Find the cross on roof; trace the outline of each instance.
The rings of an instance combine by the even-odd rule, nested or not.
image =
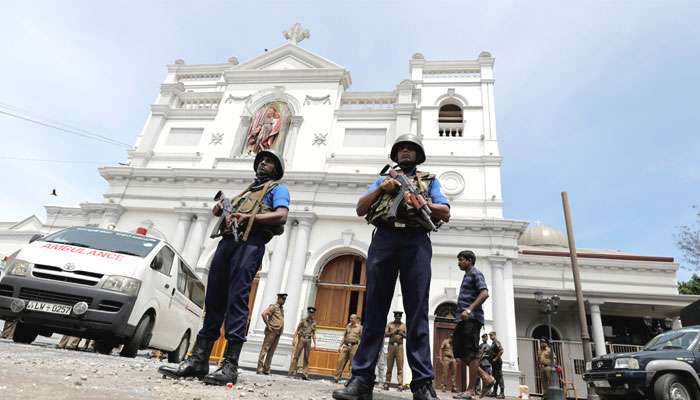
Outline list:
[[[308,29],[303,29],[300,23],[296,23],[287,31],[283,32],[284,37],[291,43],[296,45],[305,39],[310,37],[310,33]]]

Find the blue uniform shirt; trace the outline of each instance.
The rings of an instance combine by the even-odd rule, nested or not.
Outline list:
[[[458,298],[456,320],[460,322],[461,318],[460,315],[466,308],[472,304],[482,290],[488,290],[488,288],[483,275],[476,267],[472,266],[468,271],[466,271],[461,284]],[[484,313],[482,307],[480,306],[476,309],[474,309],[469,318],[479,321],[483,326],[484,322]]]
[[[446,196],[442,192],[441,185],[437,177],[431,181],[431,183],[428,188],[428,192],[430,196],[432,203],[436,204],[440,204],[449,205],[449,201]],[[385,177],[381,176],[376,180],[375,180],[369,188],[366,194],[371,192],[377,189],[385,179]]]
[[[288,188],[282,183],[278,183],[271,191],[266,194],[263,200],[266,205],[270,206],[274,210],[280,207],[283,207],[289,209],[290,205],[290,196]]]

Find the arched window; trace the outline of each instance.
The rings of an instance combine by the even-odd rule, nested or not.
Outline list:
[[[439,137],[462,137],[463,133],[463,111],[458,105],[452,104],[446,104],[440,107],[438,119],[439,127]]]
[[[532,334],[532,338],[541,340],[549,337],[549,330],[547,325],[539,325],[533,330]],[[552,328],[552,340],[556,341],[561,340],[561,336],[557,329]]]
[[[441,304],[436,308],[435,313],[435,320],[443,322],[454,322],[456,318],[457,306],[454,302],[446,302]]]

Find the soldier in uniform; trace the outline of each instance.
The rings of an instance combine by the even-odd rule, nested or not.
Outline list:
[[[540,375],[543,393],[548,386],[549,387],[551,379],[552,371],[556,362],[556,357],[553,352],[547,340],[543,338],[540,342],[540,349],[538,353],[538,367]],[[552,360],[554,357],[554,365]]]
[[[352,376],[344,388],[333,392],[333,398],[351,400],[371,398],[375,379],[374,373],[378,355],[384,339],[385,326],[397,278],[400,274],[404,306],[407,316],[407,355],[413,378],[411,389],[416,400],[437,399],[432,383],[434,379],[429,338],[428,303],[431,274],[432,247],[422,214],[406,201],[401,201],[396,220],[388,217],[390,204],[400,186],[396,179],[380,176],[370,187],[367,193],[359,199],[356,209],[358,216],[365,216],[376,228],[368,251],[366,304],[372,305],[365,310],[365,323],[359,348],[353,360]],[[433,175],[415,168],[426,160],[425,153],[420,139],[417,135],[407,134],[398,137],[391,148],[390,159],[399,165],[400,173],[409,179],[427,201],[434,222],[449,220],[449,202],[442,192],[439,180]],[[405,200],[414,200],[409,196],[405,196]]]
[[[266,243],[274,236],[282,233],[287,218],[290,200],[288,188],[280,180],[285,172],[282,158],[273,151],[265,150],[257,153],[252,166],[257,176],[248,188],[231,200],[232,211],[224,216],[223,198],[215,204],[212,211],[215,216],[224,217],[222,235],[211,263],[205,299],[205,313],[203,325],[197,336],[190,356],[177,367],[163,366],[158,369],[162,375],[176,378],[201,377],[205,383],[217,385],[236,384],[238,376],[238,362],[243,344],[246,340],[246,331],[248,320],[248,300],[253,279],[261,264],[264,255]],[[222,322],[227,343],[221,367],[209,375],[209,358],[214,342],[219,338]]]
[[[261,316],[266,325],[265,330],[265,337],[260,351],[256,374],[262,374],[269,375],[271,363],[273,357],[281,335],[283,331],[284,323],[284,313],[283,306],[287,297],[287,293],[279,293],[277,296],[277,302],[271,305],[263,312]]]
[[[450,389],[453,393],[457,391],[456,384],[457,363],[453,351],[453,335],[451,334],[445,339],[444,339],[441,345],[439,353],[439,358],[445,373],[445,379],[443,382],[442,387],[443,391],[448,391],[448,382],[451,384]]]
[[[386,325],[385,332],[385,337],[387,337],[389,341],[387,352],[387,366],[386,379],[384,385],[384,390],[388,390],[391,381],[394,363],[396,364],[397,372],[398,389],[403,392],[403,372],[404,354],[403,341],[406,336],[406,326],[401,320],[403,312],[399,311],[394,311],[395,320]]]
[[[314,319],[315,307],[307,307],[308,316],[298,324],[294,335],[293,346],[293,355],[288,374],[290,377],[298,372],[298,363],[302,350],[304,354],[303,359],[303,369],[302,380],[308,380],[308,372],[310,352],[316,347],[316,323]]]
[[[339,351],[339,356],[336,368],[335,380],[336,384],[340,379],[347,363],[349,362],[352,367],[352,359],[354,356],[358,347],[362,332],[362,326],[359,322],[359,319],[355,313],[350,316],[350,322],[346,327]]]
[[[486,373],[490,375],[492,372],[491,359],[490,361],[491,353],[491,346],[488,342],[488,334],[485,333],[481,335],[482,342],[479,346],[479,356],[480,362],[479,367]],[[483,386],[481,392],[482,394],[486,394],[491,387],[484,382],[479,377],[476,384],[477,390],[483,382]]]
[[[493,370],[493,376],[495,380],[495,383],[493,387],[493,395],[500,399],[505,398],[504,393],[504,383],[502,369],[502,356],[505,350],[497,338],[495,330],[489,333],[489,337],[492,343],[490,348],[491,362]],[[500,388],[500,394],[498,393]]]

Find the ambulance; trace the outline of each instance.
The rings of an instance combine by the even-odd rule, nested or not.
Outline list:
[[[115,347],[122,345],[120,355],[133,358],[139,349],[152,348],[167,352],[169,362],[180,362],[187,353],[201,325],[203,314],[205,288],[203,283],[172,246],[160,239],[145,235],[145,229],[139,228],[140,234],[88,227],[71,227],[34,240],[7,259],[4,273],[0,282],[0,318],[17,322],[13,338],[15,342],[32,343],[39,334],[47,336],[56,333],[94,339],[96,352],[110,354]]]

